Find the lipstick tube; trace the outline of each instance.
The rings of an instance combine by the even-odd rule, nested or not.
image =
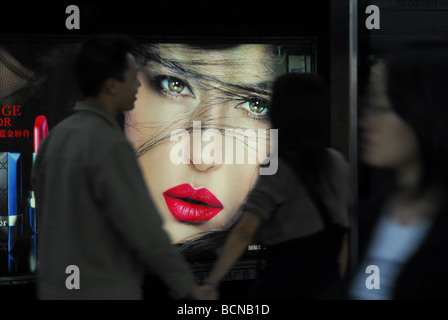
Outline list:
[[[48,135],[48,126],[46,118],[44,115],[39,115],[35,120],[34,129],[33,134],[34,132],[33,140],[34,138],[34,158],[36,153],[37,154],[41,141]]]
[[[41,142],[48,134],[48,126],[47,121],[45,116],[40,115],[35,118],[33,133],[33,156],[32,163],[34,164],[35,159]],[[35,203],[34,192],[35,191],[31,190],[31,197],[29,198],[30,212],[35,216],[29,221],[33,221],[34,225],[30,227],[35,231],[36,227],[35,222],[36,222],[35,213]]]
[[[29,206],[27,211],[26,222],[27,227],[29,231],[30,245],[30,257],[29,266],[31,272],[35,272],[37,265],[37,229],[38,231],[37,222],[37,216],[35,204],[35,199],[34,192],[32,189],[28,202]],[[46,117],[43,115],[38,115],[35,120],[33,132],[33,156],[32,163],[34,163],[41,141],[47,136],[49,131]]]

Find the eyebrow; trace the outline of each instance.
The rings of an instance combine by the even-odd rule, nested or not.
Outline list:
[[[240,85],[230,84],[227,85],[232,86],[236,86],[236,87],[244,90],[253,92],[264,95],[269,95],[272,82],[273,81],[261,81],[263,82],[255,83],[249,83]]]

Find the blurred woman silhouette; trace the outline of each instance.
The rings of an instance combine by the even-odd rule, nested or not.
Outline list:
[[[350,188],[347,162],[342,155],[336,151],[325,147],[326,130],[325,125],[325,115],[328,98],[327,88],[323,80],[315,74],[291,73],[279,77],[274,85],[271,105],[268,113],[272,124],[272,128],[278,129],[278,171],[273,175],[263,175],[258,178],[243,207],[243,215],[229,236],[219,259],[205,284],[216,297],[219,283],[255,236],[266,248],[266,263],[249,298],[289,299],[296,298],[310,299],[324,297],[329,287],[339,278],[338,259],[342,247],[344,230],[348,227],[348,209],[350,197]]]
[[[372,212],[360,211],[359,216],[360,225],[359,230],[360,265],[350,284],[350,297],[354,299],[423,299],[448,297],[448,281],[445,276],[448,265],[447,251],[448,247],[448,221],[446,197],[448,186],[448,44],[440,40],[426,43],[407,45],[386,60],[373,66],[370,75],[367,105],[360,123],[362,131],[362,158],[367,165],[392,171],[393,183],[388,187],[381,185],[383,195],[370,208]],[[368,266],[375,266],[370,268],[366,274]]]

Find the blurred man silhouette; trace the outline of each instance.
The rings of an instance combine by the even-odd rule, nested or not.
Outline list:
[[[133,149],[115,120],[117,112],[132,109],[140,83],[137,79],[137,65],[131,53],[134,44],[126,38],[119,36],[103,36],[90,39],[84,43],[75,59],[75,75],[84,99],[75,106],[73,114],[53,128],[41,144],[32,173],[32,180],[35,190],[38,211],[39,237],[38,297],[42,299],[141,299],[145,267],[150,267],[166,284],[174,298],[194,297],[200,289],[194,283],[192,274],[187,263],[171,244],[169,237],[162,228],[162,221],[150,197]],[[79,270],[79,289],[68,289],[65,284],[68,276],[65,272],[68,266],[76,266]]]

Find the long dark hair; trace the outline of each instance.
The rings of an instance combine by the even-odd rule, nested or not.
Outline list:
[[[278,129],[278,155],[290,164],[306,188],[316,190],[328,175],[330,158],[326,149],[328,128],[325,124],[329,100],[328,88],[323,78],[317,75],[304,73],[288,73],[279,77],[274,84],[269,114],[272,123],[272,127]]]
[[[448,61],[448,40],[443,40],[435,40],[401,45],[399,53],[392,54],[386,61],[387,83],[387,93],[390,99],[392,107],[395,111],[413,130],[418,140],[420,151],[420,158],[422,170],[422,176],[416,192],[424,192],[433,186],[448,191]]]

